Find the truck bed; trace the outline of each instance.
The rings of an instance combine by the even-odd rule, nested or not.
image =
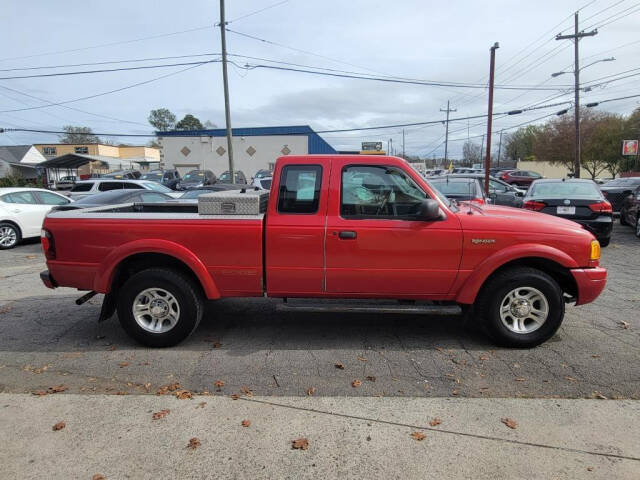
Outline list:
[[[183,261],[198,262],[212,279],[221,296],[262,296],[263,260],[263,233],[264,215],[201,215],[197,213],[197,205],[157,204],[127,204],[79,210],[53,212],[48,215],[47,226],[53,233],[56,243],[56,258],[49,261],[49,269],[53,278],[62,285],[103,293],[107,293],[113,274],[109,269],[123,259],[137,254],[142,255],[155,254],[177,256]]]

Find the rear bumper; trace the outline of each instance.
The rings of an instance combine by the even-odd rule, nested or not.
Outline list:
[[[53,289],[57,287],[57,284],[56,284],[48,270],[46,270],[42,272],[41,271],[40,276],[41,280],[47,288]]]
[[[599,296],[605,287],[606,284],[607,270],[597,266],[596,268],[572,269],[570,271],[576,282],[578,292],[576,305],[580,305],[592,302]]]
[[[609,238],[611,235],[613,223],[613,218],[610,216],[601,216],[593,220],[574,220],[583,226],[587,230],[599,239],[604,238]]]

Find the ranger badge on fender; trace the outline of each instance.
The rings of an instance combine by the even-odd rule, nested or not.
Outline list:
[[[495,239],[480,239],[474,238],[472,239],[471,240],[472,244],[476,245],[479,244],[493,244],[495,243]]]

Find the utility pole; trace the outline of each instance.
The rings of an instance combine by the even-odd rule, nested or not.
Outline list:
[[[500,133],[499,147],[498,156],[498,162],[497,166],[499,167],[500,166],[501,152],[502,139],[503,135],[503,130],[501,130]]]
[[[393,155],[393,140],[391,137],[389,140],[389,155]]]
[[[499,43],[496,41],[490,49],[490,67],[489,90],[488,108],[487,131],[487,150],[486,157],[484,161],[485,174],[484,183],[486,196],[489,197],[489,179],[491,156],[491,143],[492,125],[493,103],[495,64],[495,52],[499,47]]]
[[[403,128],[402,133],[402,158],[405,159],[405,131]]]
[[[595,36],[598,32],[596,28],[590,32],[579,32],[579,22],[578,11],[574,16],[574,35],[557,35],[555,40],[561,40],[570,39],[574,41],[574,57],[575,65],[574,69],[575,83],[575,114],[574,118],[575,126],[575,147],[574,170],[574,178],[580,178],[581,156],[580,133],[580,127],[579,78],[579,40],[584,37]]]
[[[446,110],[440,109],[441,112],[446,112],[446,120],[445,147],[445,153],[444,158],[445,164],[446,164],[448,152],[448,142],[449,120],[449,113],[451,112],[455,112],[458,110],[454,109],[450,109],[450,102],[448,99]]]
[[[224,88],[225,114],[227,138],[230,181],[232,184],[235,183],[232,138],[232,131],[230,114],[229,93],[227,69],[226,29],[224,0],[220,0],[220,21],[221,37],[222,59],[223,83]]]

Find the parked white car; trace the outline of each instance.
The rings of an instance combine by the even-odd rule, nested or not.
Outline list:
[[[70,198],[76,200],[91,195],[107,191],[122,189],[144,189],[164,193],[175,198],[180,196],[182,192],[176,192],[157,182],[141,180],[130,180],[107,178],[97,178],[76,182],[69,194]]]
[[[44,189],[23,187],[17,188],[0,188],[0,249],[7,249],[15,247],[23,238],[40,237],[42,224],[46,215],[54,206],[67,204],[73,201],[61,194]]]

